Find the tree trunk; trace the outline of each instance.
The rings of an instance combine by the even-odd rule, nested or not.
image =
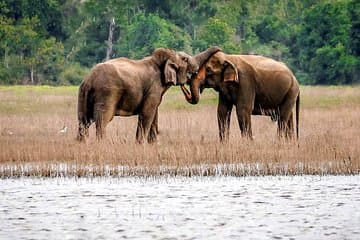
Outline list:
[[[34,70],[33,66],[30,66],[30,80],[32,85],[34,85]]]
[[[4,64],[6,68],[9,68],[8,62],[7,55],[8,50],[6,46],[5,45],[4,58]]]
[[[115,21],[114,17],[113,17],[110,22],[109,27],[109,32],[107,44],[108,44],[106,55],[106,59],[105,59],[106,61],[110,59],[112,54],[113,48],[113,35],[115,28]]]

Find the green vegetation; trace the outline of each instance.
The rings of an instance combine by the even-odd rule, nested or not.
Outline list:
[[[0,112],[8,115],[17,114],[35,115],[40,114],[44,115],[52,113],[61,114],[76,116],[78,86],[50,86],[46,85],[36,86],[20,86],[22,85],[8,86],[0,86]],[[360,86],[303,86],[301,89],[301,109],[337,109],[340,107],[344,108],[348,107],[351,108],[360,106]],[[218,93],[211,89],[206,89],[202,94],[200,103],[196,105],[192,105],[187,103],[179,87],[171,87],[166,93],[160,106],[160,111],[186,110],[187,111],[199,111],[205,107],[216,107],[218,102]]]
[[[238,0],[219,1],[205,0],[164,1],[144,0],[127,1],[123,0],[44,0],[40,1],[22,0],[0,0],[0,84],[38,84],[61,85],[78,85],[90,67],[108,58],[125,57],[138,59],[148,55],[157,47],[166,47],[194,54],[216,44],[229,53],[260,54],[286,62],[294,71],[300,82],[304,84],[352,84],[360,82],[360,2],[356,0],[324,0],[320,1],[310,0],[256,0],[252,1]]]
[[[17,85],[13,86],[0,86],[0,96],[2,100],[0,103],[0,112],[6,115],[15,114],[24,114],[28,115],[37,114],[42,114],[42,115],[51,113],[64,114],[69,112],[69,109],[73,109],[72,114],[76,114],[77,94],[78,90],[78,86],[65,86],[57,87],[45,85],[37,86],[24,86]]]

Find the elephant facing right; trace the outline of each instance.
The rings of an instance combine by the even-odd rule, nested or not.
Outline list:
[[[242,135],[252,139],[251,115],[266,115],[271,116],[272,120],[278,120],[278,133],[279,137],[292,138],[294,134],[293,115],[292,109],[296,104],[296,136],[299,137],[299,118],[300,96],[299,84],[291,70],[283,63],[272,59],[256,55],[229,55],[220,50],[209,56],[206,51],[194,56],[195,61],[201,62],[198,73],[193,75],[190,81],[190,93],[183,85],[181,88],[187,101],[192,104],[197,104],[204,88],[212,88],[219,93],[217,113],[220,141],[228,140],[229,135],[230,117],[233,106],[235,106],[239,125]]]

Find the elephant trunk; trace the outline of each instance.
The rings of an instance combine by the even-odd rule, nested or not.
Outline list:
[[[183,84],[181,88],[184,94],[186,100],[191,104],[196,104],[199,102],[200,94],[200,86],[201,82],[205,80],[206,75],[205,64],[208,59],[214,54],[220,51],[222,51],[222,49],[218,47],[212,47],[194,56],[192,60],[200,66],[200,67],[197,74],[192,77],[190,81],[190,93]]]
[[[181,86],[181,88],[187,101],[191,104],[196,104],[199,102],[200,96],[200,85],[203,80],[204,80],[206,75],[205,66],[202,66],[199,70],[198,74],[197,74],[191,79],[190,88],[190,92],[186,89],[184,85]]]

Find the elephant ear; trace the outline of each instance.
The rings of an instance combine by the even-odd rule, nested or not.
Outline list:
[[[239,83],[238,74],[238,72],[235,66],[232,62],[225,60],[224,64],[223,77],[224,82],[227,82],[234,81],[238,83]]]
[[[164,73],[165,77],[165,83],[167,84],[171,83],[170,84],[176,85],[177,81],[176,80],[176,71],[178,67],[175,63],[168,59],[165,65]]]

